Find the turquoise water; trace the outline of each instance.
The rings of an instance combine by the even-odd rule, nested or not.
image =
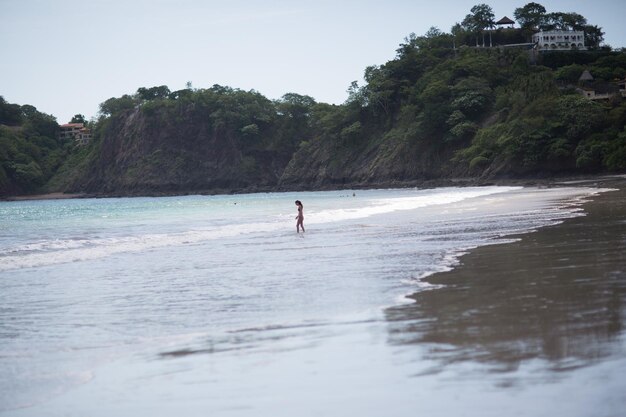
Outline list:
[[[421,281],[425,276],[454,267],[460,254],[473,247],[505,241],[509,235],[528,232],[582,214],[580,202],[600,190],[582,187],[548,189],[491,187],[250,194],[246,195],[7,202],[0,204],[0,415],[14,415],[167,415],[184,410],[186,415],[346,415],[356,413],[381,416],[378,404],[404,402],[417,389],[450,391],[451,387],[413,377],[425,364],[408,362],[401,349],[389,344],[383,309],[406,302],[406,294],[437,289]],[[303,201],[306,233],[295,233],[296,199]],[[411,415],[411,407],[395,407],[394,415]],[[325,395],[327,406],[315,400],[315,394]]]

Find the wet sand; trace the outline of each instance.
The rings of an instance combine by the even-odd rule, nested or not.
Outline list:
[[[439,364],[429,372],[435,374],[456,365],[465,365],[477,369],[478,377],[512,373],[525,363],[539,364],[539,381],[546,381],[563,372],[576,379],[578,370],[610,360],[625,361],[626,275],[626,180],[617,179],[604,182],[602,186],[620,190],[603,193],[584,205],[586,216],[570,219],[559,225],[544,228],[534,233],[518,236],[518,242],[481,247],[463,256],[455,270],[433,275],[424,280],[442,288],[420,292],[410,297],[416,302],[385,310],[390,325],[390,343],[402,346],[412,345],[429,346],[427,358]]]
[[[67,193],[56,192],[54,193],[27,195],[15,196],[5,197],[1,200],[8,201],[15,201],[38,200],[48,200],[67,199],[84,198],[89,196],[87,194],[79,193],[75,193],[71,194]]]
[[[188,334],[186,321],[196,320],[198,310],[175,310],[176,298],[161,298],[160,293],[189,299],[186,283],[171,279],[153,289],[137,280],[153,257],[125,272],[135,293],[155,294],[155,315],[145,316],[172,329],[171,337],[141,339],[141,343],[116,351],[115,344],[127,341],[111,331],[113,348],[110,352],[108,326],[104,326],[102,353],[121,357],[94,369],[78,367],[71,377],[80,377],[81,382],[59,395],[28,408],[9,410],[7,416],[140,415],[168,416],[183,411],[185,415],[362,416],[437,416],[620,417],[626,407],[626,330],[626,180],[595,180],[591,184],[621,190],[603,193],[584,206],[587,215],[519,237],[519,242],[475,248],[452,271],[427,277],[427,281],[442,287],[413,294],[413,302],[384,310],[386,320],[377,319],[360,321],[360,316],[335,323],[296,321],[296,326],[245,327],[236,332],[204,331]],[[106,308],[89,309],[86,320],[74,313],[85,348],[66,350],[76,356],[80,350],[98,352],[98,343],[90,342],[89,326]],[[141,297],[127,300],[127,313],[117,305],[112,316],[114,323],[121,319],[133,325],[142,308]],[[190,260],[206,257],[205,247],[186,246]],[[90,279],[83,287],[86,301],[92,302],[94,283],[104,280]],[[58,314],[63,318],[60,336],[65,334],[67,307],[61,303]],[[197,296],[198,306],[208,304],[205,294]],[[290,323],[281,315],[268,323]],[[170,317],[182,317],[180,323],[169,324]],[[292,288],[295,281],[276,278]],[[101,335],[99,325],[93,325],[95,336]],[[211,286],[202,289],[206,294],[216,289]],[[205,272],[215,267],[208,261]],[[298,296],[287,300],[305,300]],[[228,307],[240,302],[237,298]]]

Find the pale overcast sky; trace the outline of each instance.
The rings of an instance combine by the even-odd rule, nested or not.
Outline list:
[[[320,102],[343,103],[347,97],[346,91],[352,81],[362,79],[364,69],[370,65],[380,65],[393,58],[398,45],[412,32],[422,36],[432,25],[448,32],[455,22],[461,21],[473,5],[484,2],[492,6],[497,20],[505,15],[513,19],[514,8],[523,6],[529,0],[428,0],[388,0],[384,1],[328,0],[299,1],[295,0],[205,0],[0,0],[0,93],[8,102],[33,105],[41,111],[54,115],[60,123],[66,123],[74,114],[81,113],[89,118],[97,114],[99,104],[109,98],[133,93],[140,87],[166,85],[172,90],[183,89],[189,80],[196,89],[218,84],[246,90],[254,89],[271,99],[276,99],[289,92],[310,95]],[[589,23],[604,27],[606,43],[616,47],[626,46],[626,26],[623,21],[626,10],[626,0],[538,0],[549,11],[577,12],[586,17]]]

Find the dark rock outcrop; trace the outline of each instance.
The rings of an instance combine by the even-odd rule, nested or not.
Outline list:
[[[100,141],[88,161],[82,175],[78,176],[64,191],[127,195],[258,189],[275,185],[289,159],[279,153],[266,149],[262,145],[246,143],[240,132],[227,126],[217,126],[200,112],[189,109],[174,118],[161,109],[150,116],[138,108],[112,117],[102,131]]]

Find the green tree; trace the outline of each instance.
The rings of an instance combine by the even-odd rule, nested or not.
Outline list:
[[[360,121],[357,121],[352,124],[342,129],[340,135],[341,139],[346,142],[351,143],[357,142],[361,136],[362,130],[362,125]]]
[[[533,33],[545,23],[546,15],[546,8],[539,3],[531,2],[520,8],[515,9],[514,14],[514,19],[518,22],[527,41],[531,40]]]
[[[572,13],[555,12],[547,14],[541,27],[544,30],[583,30],[587,22],[586,18],[577,13]]]
[[[38,110],[34,106],[26,104],[21,106],[21,111],[25,118],[32,118],[38,114]]]
[[[533,2],[531,2],[522,7],[515,9],[514,13],[514,17],[522,29],[527,30],[533,30],[539,27],[544,23],[546,11],[545,7],[540,4]]]
[[[9,128],[0,124],[0,195],[36,192],[53,174],[66,156],[68,152],[57,139],[58,124],[53,116],[40,112],[32,105],[17,106],[21,114],[21,122],[14,128]]]
[[[118,99],[113,97],[108,99],[100,104],[100,114],[104,116],[110,116],[126,110],[133,109],[138,103],[132,96],[128,95],[124,95]]]
[[[26,189],[33,189],[43,184],[44,180],[44,176],[42,171],[39,165],[34,161],[32,161],[27,164],[15,164],[15,172],[14,174],[17,181]]]
[[[316,103],[315,99],[307,95],[302,95],[294,93],[287,93],[281,97],[278,103],[278,111],[290,117],[302,121],[308,117],[313,107]]]
[[[460,111],[469,118],[475,119],[482,115],[486,108],[491,104],[493,95],[492,90],[484,79],[472,76],[462,80],[455,85],[452,89],[454,99],[451,104],[453,108]]]
[[[280,128],[274,145],[282,146],[288,151],[293,151],[292,147],[310,139],[312,135],[311,129],[312,115],[317,103],[310,96],[293,93],[288,93],[275,103],[279,118]]]
[[[12,126],[19,125],[22,120],[22,110],[20,106],[16,104],[11,104],[7,102],[1,95],[0,97],[0,124],[3,124]]]
[[[424,50],[426,49],[451,48],[453,47],[454,35],[442,32],[438,27],[431,26],[424,36],[414,37],[413,41],[413,45],[419,49]]]
[[[345,91],[349,94],[345,104],[355,104],[360,107],[365,107],[367,104],[367,96],[365,87],[360,87],[356,80],[351,82],[350,87]]]
[[[382,115],[387,118],[391,113],[393,106],[393,100],[396,89],[396,83],[390,77],[387,68],[374,66],[370,66],[365,69],[364,78],[367,84],[363,89],[362,100],[363,104],[369,106],[370,110],[375,116]]]
[[[438,80],[429,84],[420,95],[419,99],[422,109],[422,126],[432,135],[436,134],[441,135],[451,112],[451,106],[450,102],[451,90],[447,83],[442,80]]]
[[[87,123],[84,115],[80,114],[77,114],[73,116],[70,122],[71,123],[80,123],[85,124]]]
[[[148,101],[158,99],[167,99],[171,92],[168,87],[164,85],[160,86],[157,86],[149,88],[141,87],[137,90],[137,97],[142,100]]]
[[[452,27],[450,31],[451,31],[453,41],[453,45],[455,48],[458,47],[463,44],[464,39],[467,34],[467,32],[463,26],[461,25],[463,24],[456,22]]]
[[[601,27],[594,25],[586,25],[582,28],[585,33],[585,44],[588,48],[593,49],[599,49],[600,45],[604,40],[604,33]]]
[[[52,138],[56,137],[59,127],[55,117],[38,111],[32,106],[28,106],[35,110],[32,112],[29,111],[23,126],[27,131],[29,135],[40,135]],[[23,110],[26,106],[22,106]]]
[[[572,30],[577,30],[575,31],[583,30],[587,23],[587,19],[578,13],[571,12],[569,13],[564,13],[562,17],[563,24],[564,28],[568,28]]]
[[[471,34],[475,38],[476,46],[479,46],[478,36],[480,32],[477,22],[475,20],[473,15],[467,14],[463,20],[460,25],[464,32]]]
[[[471,14],[467,14],[462,24],[470,31],[476,34],[482,34],[482,46],[485,47],[485,30],[493,28],[495,23],[495,16],[492,9],[489,5],[483,3],[476,5],[471,8]],[[477,47],[478,45],[478,37],[477,39]]]
[[[577,95],[568,95],[559,99],[556,110],[560,121],[565,131],[566,137],[571,141],[577,141],[583,139],[585,136],[601,126],[606,117],[606,115],[601,105],[576,94]]]
[[[577,64],[573,64],[558,68],[555,72],[555,78],[560,81],[564,81],[571,84],[576,84],[578,81],[585,68],[581,65]]]

